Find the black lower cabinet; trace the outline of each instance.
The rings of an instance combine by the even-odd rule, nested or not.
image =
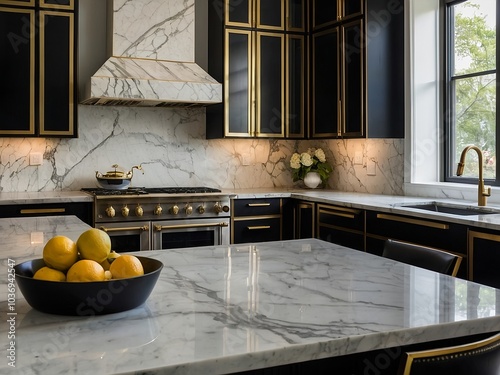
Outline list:
[[[500,288],[500,275],[497,270],[500,264],[500,234],[499,232],[470,229],[468,233],[468,261],[469,279],[478,283],[498,288]]]
[[[74,215],[87,224],[93,226],[93,204],[90,202],[75,202],[73,203],[59,203],[33,204],[11,205],[0,205],[0,218],[34,217],[58,216],[61,215]]]
[[[358,250],[365,250],[365,238],[364,234],[365,222],[365,210],[329,205],[317,204],[318,230],[318,237],[323,240]]]

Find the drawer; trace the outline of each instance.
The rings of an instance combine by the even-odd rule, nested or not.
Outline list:
[[[232,209],[233,207],[233,216],[237,217],[248,216],[271,215],[277,215],[281,214],[281,199],[237,199],[233,200]]]
[[[368,211],[366,214],[366,228],[367,236],[374,236],[381,239],[390,238],[451,251],[452,252],[466,255],[467,251],[467,228],[458,224],[444,222],[394,214]]]
[[[357,231],[364,232],[364,225],[365,219],[364,210],[328,205],[317,204],[318,225],[319,227],[323,226],[332,227],[339,227]]]
[[[263,219],[241,220],[235,220],[232,227],[233,235],[233,239],[232,243],[263,242],[270,241],[277,241],[281,240],[281,218],[265,218]]]

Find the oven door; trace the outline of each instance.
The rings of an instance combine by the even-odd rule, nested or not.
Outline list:
[[[220,245],[229,245],[229,218],[215,218],[211,219],[193,219],[166,221],[157,221],[152,223],[152,229],[153,249],[158,250],[179,248]]]
[[[107,232],[111,239],[112,249],[117,252],[124,252],[137,251],[150,250],[151,227],[150,222],[146,221],[147,222],[132,222],[110,223],[106,223],[96,224],[96,227]]]

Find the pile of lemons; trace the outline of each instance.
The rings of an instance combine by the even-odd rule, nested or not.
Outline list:
[[[109,235],[105,232],[95,228],[87,230],[80,235],[76,242],[65,236],[60,235],[52,237],[45,245],[43,249],[43,258],[45,265],[34,274],[33,279],[56,281],[81,282],[101,281],[126,278],[143,275],[144,269],[139,259],[133,255],[125,254],[119,254],[111,250],[111,241]]]

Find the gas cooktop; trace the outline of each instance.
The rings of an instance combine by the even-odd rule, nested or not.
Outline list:
[[[211,193],[218,193],[222,191],[214,188],[204,187],[160,187],[156,188],[134,187],[129,188],[120,190],[111,189],[95,188],[82,188],[81,190],[86,192],[95,196],[108,195],[108,196],[119,195],[136,195],[159,194],[188,194]]]

